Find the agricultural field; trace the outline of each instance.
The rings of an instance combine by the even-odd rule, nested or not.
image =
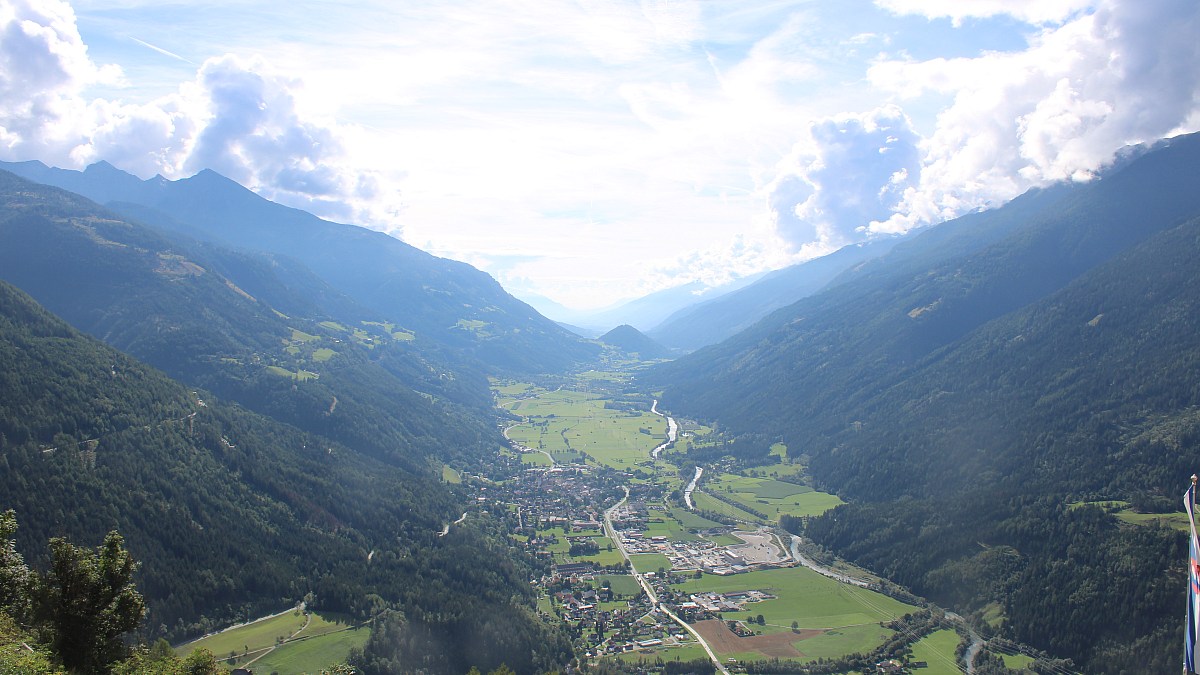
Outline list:
[[[704,481],[702,491],[718,494],[752,510],[766,514],[768,522],[775,523],[782,514],[797,516],[818,515],[842,503],[841,499],[834,495],[817,491],[807,486],[765,477],[742,476],[724,473]],[[723,502],[721,508],[711,504],[713,510],[736,518],[747,519],[746,514]],[[700,506],[700,500],[696,503],[702,508],[710,509],[710,505]]]
[[[956,650],[961,640],[960,636],[953,630],[939,630],[923,638],[912,646],[912,660],[917,661],[925,661],[929,666],[921,670],[923,675],[956,675],[961,672],[956,656]]]
[[[511,384],[493,383],[499,406],[523,417],[525,421],[508,429],[508,436],[514,441],[532,449],[549,452],[558,461],[576,461],[586,456],[591,462],[629,471],[640,463],[648,461],[649,451],[666,439],[666,421],[648,411],[627,411],[604,407],[608,399],[600,394],[569,390],[547,391]],[[532,464],[543,463],[527,454],[521,459]]]
[[[891,632],[878,625],[912,611],[916,608],[871,591],[841,584],[804,568],[788,568],[753,572],[723,577],[709,575],[674,586],[677,590],[688,593],[760,590],[777,597],[746,605],[746,616],[725,615],[725,620],[760,615],[764,616],[764,626],[750,626],[762,632],[763,637],[783,635],[769,639],[739,638],[716,624],[707,628],[718,639],[723,658],[751,659],[773,657],[809,660],[821,657],[831,658],[857,651],[869,651],[880,644]],[[794,621],[798,632],[792,632]]]

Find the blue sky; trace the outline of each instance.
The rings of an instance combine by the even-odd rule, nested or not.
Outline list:
[[[819,255],[846,243],[902,231],[1003,202],[1030,187],[1056,180],[1086,180],[1122,146],[1200,129],[1200,4],[1190,0],[869,0],[794,2],[648,1],[328,2],[0,1],[0,158],[78,168],[102,158],[138,175],[180,178],[211,167],[273,199],[335,219],[385,230],[433,253],[464,260],[488,271],[518,296],[543,295],[571,307],[595,307],[692,280],[715,284]]]

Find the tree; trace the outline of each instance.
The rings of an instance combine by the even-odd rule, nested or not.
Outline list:
[[[17,527],[16,512],[9,510],[0,514],[0,610],[6,611],[18,618],[23,617],[28,609],[28,598],[29,584],[31,577],[30,572],[21,555],[17,552],[14,537]]]
[[[118,532],[112,530],[95,552],[74,545],[63,538],[50,539],[51,567],[34,585],[34,617],[47,642],[51,644],[68,669],[83,672],[105,672],[115,662],[124,657],[127,651],[122,635],[135,629],[146,612],[145,603],[131,580],[138,565],[123,546],[124,540]]]

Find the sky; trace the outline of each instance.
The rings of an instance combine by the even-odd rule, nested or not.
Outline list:
[[[405,0],[188,0],[0,0],[0,157],[78,169],[102,159],[139,176],[178,179],[212,168],[267,197],[330,219],[383,230],[431,253],[472,263],[522,298],[544,297],[571,308],[596,308],[695,280],[713,285],[809,259],[847,244],[899,233],[1002,203],[1030,188],[1059,180],[1090,181],[1123,146],[1200,130],[1200,3],[1192,0],[820,0],[807,1]]]

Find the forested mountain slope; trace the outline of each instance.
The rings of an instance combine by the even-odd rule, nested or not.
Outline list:
[[[506,662],[525,671],[563,656],[564,643],[531,616],[526,566],[492,536],[485,518],[470,519],[441,537],[438,533],[461,509],[460,501],[439,482],[192,391],[139,362],[75,331],[6,283],[0,284],[0,508],[17,510],[19,545],[34,565],[44,564],[40,552],[48,537],[62,535],[91,546],[116,527],[142,566],[136,581],[148,602],[147,636],[179,638],[289,605],[309,595],[313,607],[349,613],[361,619],[388,606],[403,611],[408,621],[435,636],[469,639],[478,648],[436,657],[448,665],[433,672],[461,673],[474,664],[485,670]],[[404,653],[415,661],[425,656],[416,650]]]
[[[733,428],[779,434],[801,429],[808,435],[820,427],[829,407],[853,408],[858,400],[892,384],[929,355],[989,321],[1048,296],[1088,270],[1161,231],[1176,226],[1200,212],[1200,136],[1187,136],[1132,162],[1100,181],[1032,194],[1002,208],[938,226],[853,273],[852,278],[779,311],[731,339],[655,369],[646,380],[651,386],[666,386],[666,398],[677,409],[722,420]]]
[[[1084,672],[1165,672],[1176,669],[1186,549],[1180,532],[1151,525],[1131,526],[1081,502],[1118,499],[1149,509],[1174,510],[1200,458],[1200,266],[1200,138],[1188,135],[1130,160],[1090,184],[1062,186],[1028,195],[1008,206],[939,226],[851,273],[819,295],[781,310],[738,337],[657,369],[651,376],[672,411],[720,420],[722,425],[786,442],[790,452],[805,453],[817,482],[854,501],[807,523],[810,537],[959,611],[1003,610],[998,628],[1017,639],[1074,659]]]
[[[385,234],[350,225],[329,222],[302,211],[271,202],[208,169],[188,179],[170,181],[157,177],[143,182],[102,162],[82,172],[50,169],[37,162],[0,163],[1,167],[27,178],[71,190],[137,220],[227,246],[285,256],[300,262],[328,284],[401,328],[414,333],[419,347],[435,350],[453,349],[459,358],[473,358],[487,367],[536,373],[561,370],[598,352],[598,347],[561,328],[503,290],[490,276],[464,263],[433,256]]]
[[[653,340],[631,325],[626,324],[614,328],[597,339],[601,342],[615,347],[627,354],[636,354],[643,360],[650,360],[668,357],[670,353],[667,348]]]
[[[478,461],[499,442],[490,421],[485,376],[470,368],[455,370],[410,347],[409,335],[382,321],[364,323],[344,316],[284,314],[264,297],[293,312],[314,309],[310,289],[351,313],[357,306],[293,265],[174,238],[126,220],[76,195],[0,172],[0,277],[20,287],[77,327],[195,386],[201,386],[285,422],[340,440],[357,450],[411,468],[428,468],[427,457],[464,462]]]
[[[820,290],[848,269],[884,254],[896,244],[896,239],[890,238],[874,242],[847,246],[825,256],[769,273],[748,286],[684,308],[674,313],[648,333],[651,338],[667,346],[689,351],[720,342],[747,328],[773,311],[791,304]]]

